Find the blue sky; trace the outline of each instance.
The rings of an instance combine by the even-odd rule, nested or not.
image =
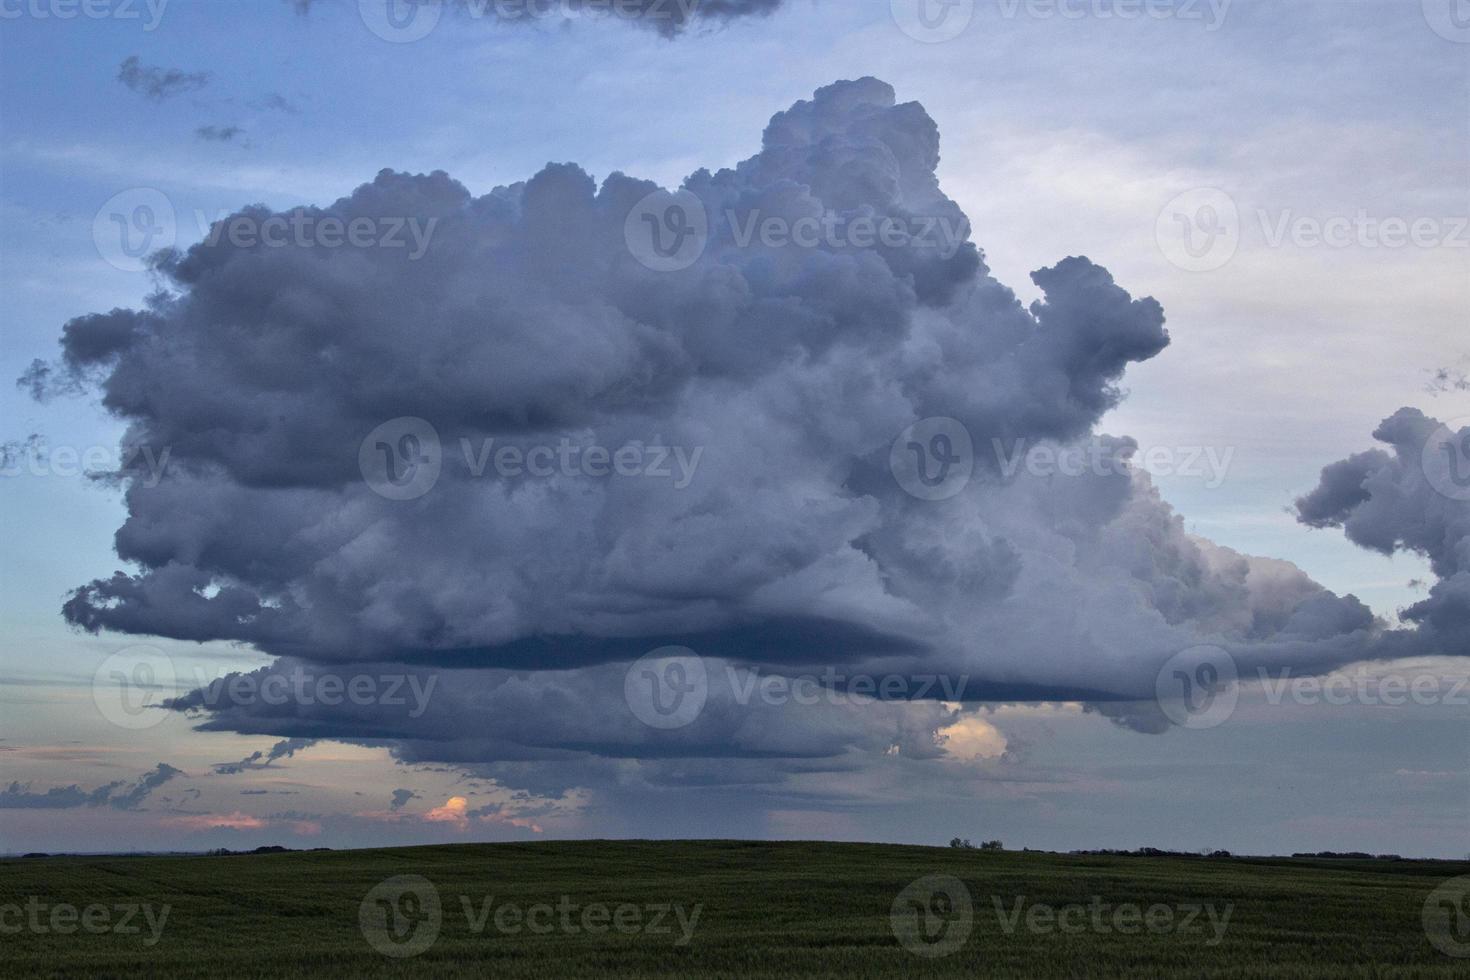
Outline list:
[[[1404,550],[1390,558],[1294,520],[1292,502],[1315,487],[1322,467],[1368,448],[1377,423],[1406,405],[1444,421],[1470,416],[1470,358],[1470,45],[1437,32],[1434,1],[1188,4],[1167,18],[1100,16],[1109,6],[981,3],[958,38],[926,44],[902,32],[887,2],[791,2],[771,15],[694,28],[675,40],[603,17],[515,25],[452,15],[415,43],[388,43],[367,29],[354,2],[318,2],[304,15],[285,2],[170,2],[159,19],[19,17],[0,22],[0,258],[9,310],[0,373],[19,378],[34,358],[54,358],[61,325],[82,314],[138,305],[156,285],[149,274],[109,265],[94,240],[94,218],[111,198],[155,189],[172,205],[180,248],[200,240],[209,221],[246,205],[330,205],[385,169],[447,172],[476,196],[529,177],[549,162],[576,162],[599,181],[617,171],[674,187],[695,169],[731,167],[755,153],[771,116],[835,80],[874,75],[926,109],[941,133],[940,185],[966,214],[992,273],[1028,303],[1042,295],[1028,273],[1076,254],[1106,266],[1125,289],[1163,304],[1172,341],[1162,355],[1128,368],[1125,400],[1097,425],[1149,448],[1216,450],[1230,465],[1216,476],[1157,473],[1153,482],[1193,532],[1244,553],[1291,561],[1328,590],[1356,596],[1389,622],[1433,582],[1428,559]],[[262,769],[220,777],[211,768],[274,746],[275,734],[194,733],[183,715],[131,732],[99,718],[90,687],[98,665],[117,650],[145,641],[210,677],[267,663],[264,653],[219,641],[200,645],[70,630],[59,613],[67,592],[118,567],[112,536],[128,514],[119,495],[56,464],[56,447],[113,452],[124,427],[88,396],[39,402],[15,387],[0,389],[7,442],[41,434],[54,460],[0,481],[9,540],[4,577],[0,783],[93,787],[169,765],[182,769],[139,808],[0,809],[0,849],[89,849],[102,832],[121,846],[185,850],[253,840],[353,844],[536,834],[824,836],[923,841],[996,835],[1017,846],[1220,846],[1247,851],[1348,848],[1440,855],[1465,852],[1466,706],[1274,705],[1250,690],[1228,724],[1206,731],[1143,735],[1069,703],[985,708],[972,731],[984,748],[959,775],[873,769],[810,774],[753,803],[729,785],[664,798],[666,825],[639,814],[647,800],[617,781],[513,786],[504,774],[405,759],[389,745],[324,741]],[[1221,192],[1239,211],[1239,250],[1218,269],[1181,269],[1156,229],[1171,200],[1202,187]],[[1272,243],[1272,230],[1357,215],[1433,223],[1430,245]],[[141,64],[209,76],[193,89],[156,100],[119,82],[119,66],[135,55]],[[1454,680],[1468,674],[1463,654],[1370,669]],[[463,822],[447,800],[500,803],[501,819]],[[396,787],[419,794],[406,808],[388,805]],[[200,128],[239,129],[228,141],[201,138]]]

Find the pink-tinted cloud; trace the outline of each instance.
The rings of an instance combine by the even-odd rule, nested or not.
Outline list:
[[[167,817],[162,821],[166,825],[191,830],[225,829],[246,830],[260,829],[266,827],[269,821],[238,811],[225,814],[192,814]]]
[[[481,813],[477,817],[481,822],[509,826],[524,829],[528,829],[534,833],[539,834],[543,833],[543,828],[538,824],[527,818],[511,817],[496,813]]]
[[[424,814],[424,820],[432,822],[452,823],[462,830],[467,828],[469,823],[468,812],[468,800],[461,796],[453,796],[448,799],[444,805],[431,809]]]

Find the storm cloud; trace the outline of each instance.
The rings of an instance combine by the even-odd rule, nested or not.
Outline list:
[[[1050,699],[1096,702],[1114,719],[1147,731],[1161,727],[1145,706],[1163,662],[1193,644],[1220,644],[1242,665],[1318,672],[1373,656],[1467,652],[1466,506],[1413,483],[1427,420],[1399,414],[1379,434],[1393,446],[1334,465],[1302,506],[1303,519],[1380,550],[1403,547],[1429,554],[1442,581],[1397,630],[1284,561],[1246,556],[1192,535],[1132,460],[1134,441],[1095,432],[1130,365],[1158,356],[1170,342],[1159,302],[1131,294],[1089,257],[1065,257],[1031,276],[1041,298],[1028,305],[992,277],[962,211],[939,189],[939,129],[921,106],[867,77],[826,87],[771,119],[757,154],[730,170],[694,172],[677,194],[617,172],[599,182],[575,164],[551,164],[528,180],[475,196],[448,175],[386,172],[325,208],[241,210],[223,225],[312,230],[244,243],[225,233],[153,261],[165,285],[143,308],[82,316],[64,326],[60,362],[35,366],[22,381],[40,396],[89,386],[128,428],[122,459],[170,451],[161,479],[125,481],[128,515],[115,540],[127,568],[81,586],[64,604],[66,618],[83,629],[248,643],[281,659],[255,678],[297,670],[453,672],[424,713],[378,704],[243,703],[204,689],[174,701],[208,729],[389,744],[402,760],[495,765],[528,782],[527,763],[562,762],[571,778],[641,759],[651,779],[749,781],[893,756],[921,761],[941,754],[959,702]],[[659,732],[630,715],[622,684],[628,661],[671,643],[710,658],[709,706],[685,729]],[[738,697],[748,675],[824,670],[904,678],[905,698],[851,697],[809,706]],[[954,445],[903,436],[937,418],[970,443],[968,480],[938,500],[895,460]],[[1058,476],[1006,469],[1014,446],[1090,445],[1110,464]],[[423,248],[325,243],[325,228],[432,228]],[[913,688],[923,675],[964,680],[948,695]],[[719,771],[664,767],[667,759],[720,760]],[[401,465],[433,476],[418,487],[392,479]],[[859,228],[904,229],[908,235],[859,235]],[[758,229],[813,229],[774,240]],[[648,465],[659,448],[669,476]]]

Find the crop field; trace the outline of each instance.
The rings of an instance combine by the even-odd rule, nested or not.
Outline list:
[[[1470,862],[1087,856],[837,843],[579,841],[211,856],[29,858],[0,860],[0,976],[375,977],[1081,977],[1470,977],[1470,907],[1465,904]]]

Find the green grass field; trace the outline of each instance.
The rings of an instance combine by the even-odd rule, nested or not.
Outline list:
[[[1097,857],[877,845],[814,843],[584,841],[203,857],[42,858],[0,861],[0,976],[144,976],[733,977],[1470,977],[1470,959],[1450,957],[1431,945],[1421,919],[1427,897],[1445,880],[1470,873],[1470,863]]]

